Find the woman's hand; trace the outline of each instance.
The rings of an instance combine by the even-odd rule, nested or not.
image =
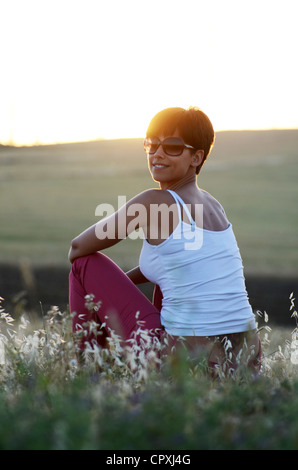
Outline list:
[[[139,267],[139,266],[136,267],[127,272],[126,273],[126,274],[131,280],[134,284],[140,284],[144,283],[149,282],[147,278],[143,275]]]

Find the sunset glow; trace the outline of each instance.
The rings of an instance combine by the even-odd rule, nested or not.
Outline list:
[[[192,0],[179,1],[173,0],[108,0],[11,0],[1,2],[0,13],[2,19],[0,33],[1,44],[0,109],[0,143],[21,145],[89,140],[103,138],[142,137],[151,118],[157,111],[168,106],[199,106],[210,116],[216,130],[230,129],[287,128],[298,127],[298,68],[296,59],[298,38],[296,0],[212,0],[208,1]]]

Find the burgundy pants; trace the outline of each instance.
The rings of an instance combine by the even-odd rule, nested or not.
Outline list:
[[[92,320],[98,325],[101,334],[96,337],[96,341],[104,347],[110,328],[124,340],[132,338],[139,328],[151,330],[151,334],[159,336],[163,329],[160,322],[160,315],[162,296],[159,286],[155,286],[152,304],[119,267],[115,263],[102,253],[96,253],[85,257],[77,258],[73,263],[69,278],[69,300],[70,312],[74,314],[73,321],[73,331],[80,329],[86,331],[85,323]],[[90,310],[85,306],[87,294],[94,294],[94,303],[101,302],[99,309]],[[249,364],[249,368],[259,372],[261,361],[261,346],[257,357]],[[80,345],[83,351],[85,341],[91,341],[95,339],[94,335],[87,335]],[[208,362],[210,369],[216,370],[217,363]]]
[[[159,305],[153,305],[120,268],[110,259],[101,252],[78,258],[73,263],[69,278],[69,300],[70,312],[74,314],[73,321],[73,331],[84,328],[83,324],[93,319],[99,326],[106,324],[100,330],[102,334],[96,337],[99,344],[104,345],[110,328],[124,340],[130,339],[140,327],[147,330],[152,330],[152,334],[157,334],[161,328]],[[91,311],[85,306],[87,294],[94,294],[94,303],[101,302],[100,307]],[[89,341],[93,338],[91,334],[85,339]],[[157,298],[155,303],[161,302]]]

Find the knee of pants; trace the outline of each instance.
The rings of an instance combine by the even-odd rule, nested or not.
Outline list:
[[[95,259],[99,259],[102,255],[102,254],[97,252],[95,253],[94,253],[82,256],[77,258],[73,261],[72,266],[80,265],[85,263],[90,260]]]
[[[76,271],[81,269],[85,266],[90,262],[95,261],[98,263],[104,255],[96,252],[91,254],[82,256],[75,259],[72,264],[72,271]]]

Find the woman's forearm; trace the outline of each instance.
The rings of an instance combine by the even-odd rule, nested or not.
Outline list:
[[[80,255],[78,251],[75,247],[71,246],[68,254],[68,258],[71,264],[73,263],[76,258],[80,257]]]
[[[119,242],[119,240],[115,238],[108,238],[102,239],[97,237],[96,232],[96,225],[94,225],[89,228],[83,232],[71,241],[71,246],[69,251],[68,258],[71,263],[77,258],[95,253],[102,250],[110,247]]]

